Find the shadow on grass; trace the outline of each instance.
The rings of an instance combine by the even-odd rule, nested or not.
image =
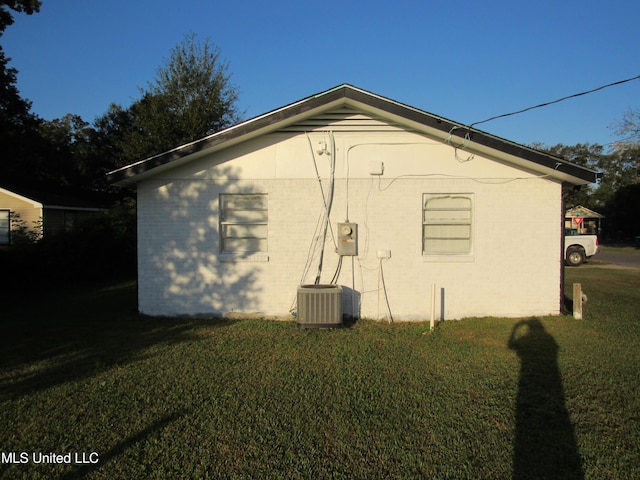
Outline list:
[[[124,365],[149,355],[151,347],[199,340],[198,330],[205,327],[227,326],[234,321],[218,319],[212,320],[188,318],[159,318],[142,316],[136,312],[136,289],[134,281],[104,288],[62,289],[57,293],[34,301],[17,300],[10,305],[5,304],[0,314],[0,325],[4,331],[0,343],[0,400],[16,399],[64,383],[90,377],[117,365]]]
[[[509,348],[518,353],[521,363],[516,409],[516,434],[514,451],[513,480],[561,478],[565,480],[584,480],[582,463],[573,428],[567,411],[558,361],[559,347],[552,336],[547,332],[539,319],[533,318],[518,322],[513,328],[508,344]]]
[[[561,313],[565,315],[569,315],[573,313],[573,299],[571,298],[565,294],[563,297],[563,310]]]
[[[98,461],[92,464],[88,463],[81,466],[70,472],[60,479],[65,480],[80,479],[84,478],[92,472],[101,468],[109,468],[105,465],[114,458],[119,456],[137,444],[144,441],[164,429],[170,424],[184,416],[186,412],[175,412],[165,416],[141,431],[123,440],[106,453],[100,453]]]

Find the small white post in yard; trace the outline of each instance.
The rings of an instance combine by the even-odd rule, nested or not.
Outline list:
[[[580,283],[573,283],[573,313],[574,319],[578,320],[582,320],[583,316],[583,310],[582,306],[583,300],[581,285]]]

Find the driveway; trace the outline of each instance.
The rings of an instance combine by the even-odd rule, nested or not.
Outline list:
[[[595,266],[608,264],[622,267],[640,269],[640,253],[617,251],[618,250],[610,251],[605,248],[603,249],[588,261],[587,265]]]

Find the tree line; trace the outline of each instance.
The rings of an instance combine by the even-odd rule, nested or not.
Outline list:
[[[216,132],[236,123],[240,118],[237,106],[238,92],[231,82],[227,63],[221,59],[219,49],[208,40],[200,42],[195,35],[190,35],[172,49],[169,56],[157,70],[156,78],[138,91],[140,95],[129,107],[112,103],[105,113],[91,124],[75,114],[70,113],[58,119],[44,120],[30,111],[31,104],[20,96],[16,87],[17,71],[8,66],[8,61],[0,47],[0,138],[3,154],[0,163],[0,179],[16,187],[28,187],[32,189],[68,189],[109,192],[114,190],[105,182],[107,172]],[[30,0],[15,1],[1,0],[3,4],[22,5],[26,13],[36,12],[40,3]],[[10,22],[3,8],[6,27]]]
[[[125,190],[112,188],[106,181],[107,172],[219,131],[239,121],[242,114],[237,108],[238,91],[231,81],[228,63],[222,59],[220,51],[210,40],[200,41],[196,35],[189,35],[171,51],[157,71],[155,78],[139,90],[139,97],[127,106],[111,104],[104,114],[91,123],[72,113],[53,120],[44,120],[32,112],[30,102],[20,96],[17,86],[17,72],[10,64],[0,44],[0,186],[15,187],[111,193],[121,198],[128,194]],[[613,240],[624,240],[640,234],[634,214],[640,202],[640,186],[638,177],[640,164],[640,113],[630,109],[615,128],[621,140],[610,147],[594,144],[562,145],[548,146],[537,144],[531,146],[604,173],[599,184],[569,192],[566,202],[567,207],[582,205],[605,215],[603,235]],[[12,11],[29,15],[39,12],[40,0],[0,0],[0,40],[6,28],[13,23]]]
[[[538,144],[533,146],[574,163],[602,173],[601,179],[595,184],[583,186],[578,190],[568,190],[565,202],[567,209],[580,205],[595,211],[605,216],[600,234],[604,242],[628,242],[640,234],[640,224],[637,218],[637,210],[640,205],[640,128],[638,112],[630,110],[616,126],[616,133],[624,139],[614,143],[608,150],[600,144],[581,144],[570,146],[560,144],[551,147]]]
[[[201,41],[194,35],[188,35],[171,51],[157,70],[155,79],[139,90],[139,97],[127,106],[113,104],[91,124],[72,112],[55,120],[43,120],[31,111],[31,103],[20,96],[17,86],[17,71],[9,65],[10,60],[0,45],[0,180],[0,186],[10,190],[65,194],[70,197],[106,200],[113,206],[110,210],[77,223],[71,229],[41,238],[28,234],[28,230],[18,228],[12,236],[12,249],[0,250],[1,262],[11,278],[17,292],[25,284],[85,280],[89,278],[131,274],[135,269],[135,201],[130,190],[113,187],[107,183],[106,173],[139,160],[206,136],[238,122],[241,115],[237,107],[238,94],[219,49],[208,40]],[[12,24],[14,12],[29,14],[38,13],[41,4],[40,0],[0,0],[0,40],[6,28]]]

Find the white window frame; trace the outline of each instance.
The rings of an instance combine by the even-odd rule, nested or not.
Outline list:
[[[268,195],[261,193],[220,193],[219,198],[219,258],[223,261],[235,261],[239,260],[252,261],[268,261]],[[255,204],[251,206],[252,200],[256,200]]]
[[[424,261],[440,262],[444,261],[461,262],[474,261],[474,195],[470,193],[450,193],[424,193],[422,197],[422,252]],[[433,207],[429,209],[429,201],[439,201]],[[468,200],[468,206],[464,205],[460,200]],[[431,248],[426,245],[430,241],[434,241]],[[450,247],[445,246],[447,241],[451,242]],[[446,204],[446,200],[451,200],[451,205]]]

